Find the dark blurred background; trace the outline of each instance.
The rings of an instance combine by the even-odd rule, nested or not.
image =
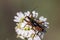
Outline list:
[[[16,26],[14,22],[13,21],[14,17],[18,11],[23,11],[24,12],[28,10],[30,11],[34,10],[38,12],[40,17],[41,16],[47,17],[50,24],[49,27],[51,28],[48,29],[46,34],[45,35],[43,40],[60,40],[60,1],[58,0],[0,0],[0,40],[21,40],[22,39],[17,39],[16,36],[16,34],[14,28]]]

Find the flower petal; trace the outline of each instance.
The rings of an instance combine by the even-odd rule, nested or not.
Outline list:
[[[32,38],[28,38],[28,40],[34,40]]]
[[[44,22],[48,19],[46,17],[45,19],[42,15],[40,18],[39,16],[39,20],[43,22]]]
[[[34,38],[34,40],[41,40],[39,36],[37,34]]]

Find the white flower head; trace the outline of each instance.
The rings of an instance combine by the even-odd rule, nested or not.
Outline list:
[[[18,37],[22,39],[23,39],[27,38],[27,40],[39,40],[43,39],[44,34],[44,30],[49,27],[48,26],[49,23],[47,22],[47,18],[42,17],[44,16],[39,17],[39,19],[37,19],[38,15],[38,13],[34,11],[33,10],[30,14],[30,11],[28,11],[23,13],[21,12],[17,12],[17,16],[14,16],[15,20],[14,18],[14,22],[16,22],[17,26],[16,24],[15,30],[17,34],[17,38]],[[41,28],[40,29],[40,27],[41,27]],[[43,30],[43,31],[42,32],[42,30]]]

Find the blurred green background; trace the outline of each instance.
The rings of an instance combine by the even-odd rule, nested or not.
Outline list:
[[[17,39],[16,37],[16,33],[14,29],[15,25],[16,26],[14,22],[13,21],[14,17],[18,11],[23,11],[24,12],[28,10],[30,11],[34,10],[38,12],[40,17],[41,16],[47,17],[50,24],[49,27],[51,28],[48,29],[46,34],[45,35],[43,40],[60,40],[60,1],[58,0],[0,0],[0,40],[20,40],[22,39]]]

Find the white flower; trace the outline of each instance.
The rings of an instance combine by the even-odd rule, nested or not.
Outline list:
[[[41,40],[39,36],[37,34],[34,38],[34,40]]]
[[[30,21],[26,16],[25,20]]]
[[[23,36],[27,38],[31,36],[33,34],[34,34],[36,33],[32,30],[24,31],[26,30],[22,31],[25,33],[21,36]]]
[[[50,28],[48,27],[49,23],[50,22],[43,22],[45,23],[41,23],[47,28]]]
[[[35,33],[37,34],[38,33],[37,29]]]
[[[38,17],[38,13],[37,13],[34,11],[32,11],[33,17],[36,18]]]
[[[30,30],[28,36],[29,37],[33,34],[35,34],[35,31],[34,30]]]
[[[44,35],[43,31],[40,36],[41,39],[43,39]]]
[[[22,39],[24,39],[24,37],[22,36],[18,36]]]
[[[14,18],[14,22],[21,22],[24,17],[25,17],[23,13],[21,12],[17,12],[17,16],[14,16],[15,20]]]
[[[29,40],[34,40],[31,38],[31,37],[27,39]]]
[[[21,22],[21,28],[23,28],[27,23],[25,20],[22,24]]]
[[[36,34],[34,38],[29,37],[31,38],[28,38],[28,40],[41,40],[39,36],[37,35]]]
[[[23,13],[26,15],[24,16],[29,16],[30,14],[30,12],[28,11]]]
[[[17,34],[27,38],[31,36],[33,34],[35,34],[35,31],[31,30],[26,30],[28,31],[17,28],[16,30]]]
[[[24,32],[22,36],[23,36],[27,38],[28,37],[27,34],[28,36],[28,31],[24,31],[26,30],[22,31]]]
[[[43,22],[44,22],[48,19],[46,17],[45,19],[42,15],[40,18],[39,16],[39,20]]]
[[[20,35],[22,32],[22,30],[18,28],[16,29],[15,29],[17,34]]]
[[[41,32],[39,30],[34,29],[35,28],[35,26],[33,26],[32,21],[34,21],[35,22],[36,21],[36,22],[39,22],[38,24],[40,24],[41,21],[41,25],[43,25],[44,26],[44,28],[48,28],[48,25],[50,23],[46,22],[47,18],[44,18],[43,16],[39,17],[39,19],[36,18],[38,17],[38,13],[34,11],[32,11],[32,13],[30,13],[30,11],[24,12],[24,14],[22,12],[19,12],[17,13],[17,16],[14,16],[15,19],[14,19],[14,22],[18,22],[16,23],[17,24],[15,28],[15,30],[17,34],[17,37],[20,37],[21,39],[24,39],[27,38],[28,40],[40,40],[43,39],[43,36],[44,36],[44,32],[42,31]],[[30,17],[31,19],[27,18],[27,16]],[[35,20],[35,21],[34,20]],[[42,26],[41,27],[42,27]]]
[[[41,33],[41,32],[39,32],[38,34],[40,37]]]
[[[36,13],[36,19],[38,17],[38,13]]]

